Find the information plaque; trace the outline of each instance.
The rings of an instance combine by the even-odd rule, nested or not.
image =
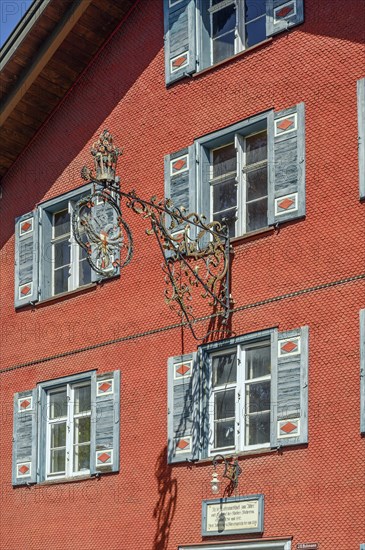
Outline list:
[[[208,536],[253,533],[262,533],[264,522],[264,499],[263,495],[250,495],[246,496],[242,496],[208,500],[204,500],[202,504],[202,536]]]

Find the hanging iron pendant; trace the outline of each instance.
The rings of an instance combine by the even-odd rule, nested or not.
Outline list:
[[[132,235],[129,226],[123,218],[117,201],[108,189],[98,191],[78,201],[73,219],[73,229],[76,241],[87,253],[88,261],[94,271],[104,277],[111,277],[115,275],[131,261],[133,253]]]

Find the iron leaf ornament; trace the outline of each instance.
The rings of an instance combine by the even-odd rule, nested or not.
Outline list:
[[[196,339],[203,340],[215,330],[207,330],[201,338],[197,336],[195,326],[199,321],[194,314],[193,299],[195,292],[199,293],[201,299],[207,299],[215,314],[223,318],[223,324],[227,324],[230,311],[229,269],[230,265],[230,249],[228,229],[226,225],[217,221],[207,222],[204,216],[188,212],[182,207],[174,206],[170,199],[160,200],[154,195],[150,200],[145,200],[138,196],[135,190],[126,193],[120,189],[119,179],[116,175],[117,162],[122,150],[115,147],[112,136],[108,130],[104,130],[91,148],[91,153],[94,159],[94,171],[85,166],[81,169],[81,176],[84,180],[92,183],[92,194],[78,201],[74,210],[72,223],[76,241],[87,253],[87,259],[93,271],[103,278],[117,275],[122,268],[129,264],[133,256],[133,240],[130,228],[122,214],[121,203],[145,220],[149,225],[145,232],[149,235],[155,235],[163,258],[162,268],[166,284],[165,301],[169,307],[177,311],[183,322],[188,325]]]

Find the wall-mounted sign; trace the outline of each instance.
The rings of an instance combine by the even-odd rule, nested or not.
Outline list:
[[[297,549],[298,550],[318,550],[319,546],[318,543],[298,543],[296,547]]]
[[[247,533],[262,533],[264,522],[264,499],[263,495],[251,495],[245,496],[206,500],[202,504],[202,536],[208,536]]]

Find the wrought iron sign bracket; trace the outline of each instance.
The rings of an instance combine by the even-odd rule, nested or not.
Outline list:
[[[215,330],[207,330],[203,337],[198,337],[194,326],[198,320],[194,314],[192,304],[193,295],[196,289],[202,298],[207,299],[215,315],[222,319],[222,324],[227,326],[231,308],[230,285],[230,244],[227,224],[215,221],[207,222],[205,218],[196,213],[189,213],[182,207],[174,206],[170,199],[160,200],[155,196],[148,200],[142,199],[135,191],[125,192],[120,189],[119,178],[115,175],[117,159],[121,152],[114,147],[112,135],[105,129],[98,141],[94,143],[91,152],[94,158],[94,172],[84,166],[81,172],[82,178],[92,184],[92,193],[78,201],[74,210],[72,222],[74,235],[77,242],[87,253],[87,259],[93,271],[103,278],[114,276],[131,261],[133,254],[133,240],[131,230],[122,213],[121,203],[150,223],[150,227],[145,231],[149,235],[155,235],[163,260],[162,267],[166,281],[165,300],[170,307],[178,306],[177,312],[192,331],[195,338],[203,340]]]

